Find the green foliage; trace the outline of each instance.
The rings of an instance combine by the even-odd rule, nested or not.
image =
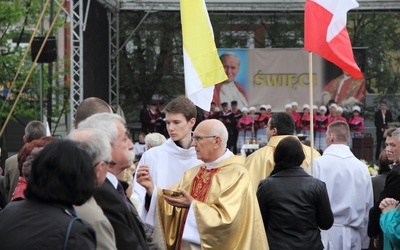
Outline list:
[[[158,99],[170,101],[175,95],[184,95],[182,48],[180,18],[179,13],[158,13],[149,15],[135,33],[131,36],[134,27],[138,25],[144,14],[140,12],[133,12],[122,15],[120,29],[120,40],[121,44],[128,40],[127,46],[122,51],[120,55],[120,98],[126,100],[121,104],[127,116],[137,115],[135,110],[144,106],[156,95]]]
[[[0,88],[9,88],[10,84],[17,74],[17,69],[20,67],[27,44],[37,24],[41,10],[41,1],[27,0],[6,1],[1,0],[0,5]],[[13,117],[24,117],[30,119],[40,119],[40,107],[39,98],[40,88],[39,75],[40,63],[33,70],[31,75],[28,80],[22,95],[13,112]],[[12,87],[12,94],[13,98],[8,100],[1,99],[0,109],[1,107],[0,120],[3,123],[10,111],[32,66],[31,56],[29,52],[22,66],[15,83]],[[55,81],[57,74],[53,74],[52,79],[47,79],[45,75],[49,73],[48,64],[43,64],[43,82],[42,86],[43,92],[43,101],[46,102],[46,94],[51,82]],[[60,96],[68,95],[64,93],[62,89],[52,86],[56,94],[61,93]],[[59,115],[61,105],[54,105],[54,109],[53,115]],[[45,18],[49,18],[49,7],[47,9]],[[46,107],[44,102],[44,111],[46,114]],[[39,31],[35,35],[37,36],[41,35]],[[57,100],[53,103],[57,103]]]

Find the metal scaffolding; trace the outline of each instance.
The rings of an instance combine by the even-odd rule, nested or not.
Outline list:
[[[96,0],[100,3],[107,9],[109,22],[109,69],[110,73],[109,80],[109,104],[116,110],[119,103],[119,17],[120,11],[138,10],[150,12],[151,11],[179,11],[179,0]],[[79,0],[70,0],[71,44],[71,68],[70,72],[71,80],[71,109],[70,118],[71,126],[79,103],[83,100],[83,19],[83,3]],[[252,12],[256,13],[263,12],[303,12],[305,0],[210,0],[206,0],[207,9],[210,11],[221,12]],[[358,0],[360,7],[355,11],[400,11],[400,0]]]
[[[115,111],[117,110],[119,103],[119,11],[118,10],[114,11],[108,11],[109,27],[109,103]]]
[[[70,50],[70,111],[69,128],[72,128],[73,124],[73,120],[77,109],[79,105],[83,99],[83,17],[83,5],[82,1],[76,0],[70,0],[70,39],[71,45]]]

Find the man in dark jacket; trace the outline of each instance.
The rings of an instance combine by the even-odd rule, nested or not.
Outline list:
[[[387,109],[387,104],[385,101],[381,101],[380,104],[380,110],[376,111],[374,117],[374,121],[376,129],[377,147],[376,145],[375,159],[378,160],[380,154],[382,149],[382,145],[383,137],[385,131],[388,127],[388,123],[393,122],[393,118],[392,113],[388,110]]]
[[[111,145],[111,160],[109,164],[109,168],[105,181],[100,187],[96,189],[93,196],[112,225],[114,230],[117,249],[122,250],[145,249],[149,249],[146,239],[146,232],[140,220],[132,209],[122,187],[117,178],[117,177],[124,169],[128,168],[132,165],[134,157],[132,152],[133,144],[129,138],[125,125],[124,119],[116,114],[103,113],[93,115],[88,118],[79,124],[78,128],[96,128],[104,131],[109,137]]]
[[[386,142],[386,154],[389,160],[393,160],[394,164],[389,174],[387,175],[384,188],[379,197],[379,198],[370,212],[370,220],[368,228],[368,233],[369,237],[374,238],[374,244],[378,249],[382,249],[382,244],[383,240],[377,236],[381,233],[381,229],[379,225],[379,222],[381,211],[379,207],[380,202],[385,198],[393,198],[400,201],[400,136],[400,128],[396,128],[392,133],[387,133]]]

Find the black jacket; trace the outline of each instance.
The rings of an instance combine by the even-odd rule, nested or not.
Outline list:
[[[391,111],[387,110],[386,113],[385,117],[385,121],[383,121],[382,112],[383,111],[379,110],[375,112],[374,117],[374,122],[377,132],[382,133],[381,129],[386,129],[388,128],[388,124],[389,122],[393,122],[393,117]]]
[[[72,207],[68,208],[61,205],[51,205],[29,200],[22,200],[9,203],[0,213],[0,248],[3,250],[24,250],[28,249],[33,250],[62,250],[66,236],[68,224],[74,217],[72,214]],[[96,248],[96,243],[95,232],[87,223],[76,219],[72,225],[68,242],[67,249],[72,250],[91,250]]]
[[[299,167],[281,171],[261,181],[258,188],[257,195],[269,244],[270,250],[279,249],[324,249],[321,240],[319,228],[326,230],[332,226],[334,220],[325,183],[307,174],[304,170]]]
[[[146,239],[145,231],[140,222],[127,207],[121,198],[118,192],[107,178],[104,183],[100,187],[96,189],[93,196],[98,204],[101,208],[113,227],[115,235],[117,250],[140,250],[149,249]]]

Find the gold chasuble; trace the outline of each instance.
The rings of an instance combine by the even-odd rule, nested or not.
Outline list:
[[[255,191],[252,186],[248,172],[244,165],[244,156],[232,156],[222,161],[212,169],[206,169],[204,165],[195,167],[185,172],[182,180],[179,185],[175,185],[170,189],[175,190],[179,187],[189,192],[194,199],[192,204],[199,233],[202,249],[247,250],[255,249],[260,250],[269,249],[261,215]],[[173,250],[180,249],[183,231],[187,214],[189,209],[179,208],[169,205],[164,199],[160,188],[158,191],[158,208],[159,222],[162,228],[167,249]]]
[[[259,149],[250,155],[246,159],[245,166],[249,171],[250,176],[252,183],[254,189],[257,190],[259,185],[260,181],[270,176],[270,175],[273,170],[275,165],[273,155],[276,147],[281,140],[292,135],[282,135],[278,136],[272,136],[266,146]],[[305,154],[305,159],[301,165],[301,166],[306,172],[308,167],[311,162],[311,151],[313,154],[313,160],[321,156],[317,150],[309,148],[309,146],[302,144],[303,150]]]

